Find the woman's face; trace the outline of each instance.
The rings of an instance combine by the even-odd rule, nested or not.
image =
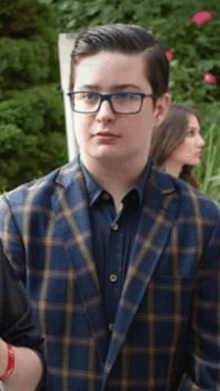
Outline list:
[[[205,143],[200,133],[200,125],[197,118],[194,114],[189,114],[188,121],[188,126],[186,131],[186,135],[183,141],[178,146],[170,155],[168,159],[171,162],[176,165],[180,165],[182,170],[183,165],[197,166],[201,160],[203,147]]]

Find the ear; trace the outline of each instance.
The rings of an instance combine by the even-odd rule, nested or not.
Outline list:
[[[171,101],[171,97],[169,92],[162,94],[157,100],[155,104],[154,112],[155,126],[159,126],[164,119],[167,115],[170,108]]]

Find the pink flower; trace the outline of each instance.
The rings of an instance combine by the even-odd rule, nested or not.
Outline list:
[[[207,11],[201,11],[197,12],[191,16],[191,21],[197,25],[197,26],[201,26],[211,21],[214,17],[214,16],[211,12]]]
[[[201,75],[203,79],[206,83],[216,83],[217,81],[216,76],[209,72],[203,72],[205,73],[201,73],[203,74]]]
[[[168,61],[171,61],[175,56],[175,55],[174,51],[170,50],[166,50],[165,53],[165,55]]]

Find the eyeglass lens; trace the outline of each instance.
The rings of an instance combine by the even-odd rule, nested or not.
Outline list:
[[[107,100],[111,102],[112,107],[114,111],[121,113],[129,113],[139,111],[141,106],[142,101],[142,97],[140,95],[133,93],[122,93],[108,94],[107,97],[97,93],[89,92],[80,92],[72,95],[73,110],[80,112],[95,112],[99,109],[101,104],[103,100]]]

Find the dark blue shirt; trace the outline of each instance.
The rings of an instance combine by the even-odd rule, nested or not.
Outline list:
[[[88,171],[82,163],[83,172],[85,177],[86,187],[88,194],[90,217],[93,241],[93,254],[97,269],[98,276],[103,299],[103,310],[108,327],[110,330],[114,322],[116,313],[127,271],[140,217],[142,210],[143,198],[150,167],[152,163],[151,157],[142,174],[125,195],[122,200],[123,206],[122,210],[117,214],[115,210],[112,196],[100,185]]]

